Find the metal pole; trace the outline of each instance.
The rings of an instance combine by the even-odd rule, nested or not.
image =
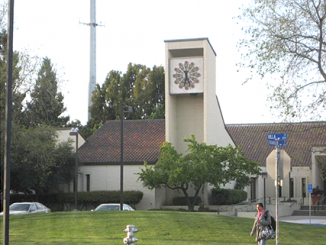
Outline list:
[[[309,200],[309,220],[310,222],[309,223],[311,224],[311,194],[310,192],[308,196]]]
[[[266,178],[264,178],[264,208],[266,208],[266,180],[265,182]]]
[[[14,0],[9,0],[8,4],[9,8],[8,17],[8,26],[7,49],[7,56],[8,54],[7,63],[7,90],[5,114],[5,138],[4,161],[4,187],[3,194],[4,192],[3,201],[3,245],[9,245],[9,216],[10,194],[10,172],[11,150],[10,151],[11,143],[11,122],[12,100],[12,95],[13,57],[13,29],[14,21],[13,23],[14,11]]]
[[[279,212],[278,208],[279,204],[279,173],[278,164],[279,150],[277,146],[276,147],[276,162],[275,166],[276,182],[275,184],[276,188],[276,245],[279,245]]]
[[[78,185],[78,133],[77,131],[76,138],[76,151],[75,168],[75,191],[74,195],[75,203],[75,211],[79,210],[78,209],[77,205],[77,201]]]
[[[97,27],[96,20],[96,1],[94,0],[90,0],[90,75],[88,101],[88,119],[89,121],[91,117],[90,112],[90,108],[92,104],[91,100],[92,94],[95,88],[96,84],[96,25]]]
[[[122,102],[120,104],[120,119],[121,123],[120,130],[121,128],[121,133],[120,140],[121,138],[120,147],[121,145],[120,154],[120,210],[123,210],[124,195],[123,194],[123,127],[124,113],[123,108],[124,106]]]

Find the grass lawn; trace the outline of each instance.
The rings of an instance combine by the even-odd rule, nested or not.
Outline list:
[[[10,244],[38,244],[42,245],[51,244],[63,244],[67,245],[88,244],[98,244],[121,245],[125,236],[124,229],[127,224],[133,224],[140,230],[135,236],[141,240],[136,244],[153,245],[194,245],[205,244],[209,245],[218,244],[256,244],[253,237],[249,236],[253,221],[254,220],[243,218],[219,216],[215,214],[160,211],[145,211],[125,212],[113,211],[111,212],[59,212],[55,213],[15,216],[11,216],[10,221]],[[284,245],[288,244],[299,245],[326,245],[326,226],[314,226],[284,223],[280,223],[280,244]],[[266,242],[268,244],[275,244],[275,240]],[[2,240],[2,230],[1,232],[1,242]]]

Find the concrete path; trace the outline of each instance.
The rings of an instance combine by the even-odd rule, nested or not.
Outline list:
[[[319,225],[326,226],[326,216],[311,216],[311,221],[309,217],[310,216],[287,216],[285,217],[280,217],[279,220],[283,222],[296,223],[301,224],[305,224],[310,225],[308,224],[315,225]]]

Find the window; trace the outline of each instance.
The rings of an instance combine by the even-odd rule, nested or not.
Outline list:
[[[40,203],[34,203],[36,204],[36,208],[39,210],[40,210],[44,209]]]
[[[290,198],[294,198],[294,179],[292,178],[290,178]]]
[[[74,177],[73,182],[73,192],[77,191],[76,190],[76,182]]]
[[[29,211],[30,212],[35,212],[36,210],[36,208],[35,204],[31,204]]]
[[[90,174],[86,174],[86,191],[89,192],[90,190]]]
[[[278,189],[279,197],[280,199],[282,196],[282,186],[278,186],[279,190]]]
[[[256,178],[251,178],[250,182],[251,192],[251,200],[252,202],[256,201]]]
[[[302,178],[302,198],[306,198],[306,178]]]

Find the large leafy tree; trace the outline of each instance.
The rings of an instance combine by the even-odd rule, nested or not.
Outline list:
[[[43,193],[52,190],[57,190],[60,184],[69,182],[72,177],[72,170],[74,163],[71,142],[62,142],[58,144],[55,130],[48,127],[34,127],[26,128],[26,126],[36,125],[31,111],[24,109],[24,102],[26,98],[26,94],[31,90],[35,81],[35,76],[39,62],[38,57],[32,57],[25,51],[22,52],[14,52],[13,61],[12,108],[11,174],[11,190],[22,192],[28,192],[35,191],[38,193]],[[4,134],[7,78],[7,34],[5,30],[7,24],[6,22],[7,4],[0,4],[0,147],[0,162],[1,174],[3,169]],[[47,63],[51,63],[44,61],[38,77],[39,84],[48,73],[53,78],[56,74],[45,69]],[[49,86],[44,81],[43,88],[54,91],[57,87]],[[37,97],[36,93],[37,89],[34,89],[32,96]],[[27,111],[31,112],[28,116],[31,121],[27,120]],[[64,98],[57,94],[60,102]],[[48,100],[43,102],[47,104],[49,106]],[[39,108],[33,108],[35,112]],[[31,105],[34,101],[27,104]]]
[[[193,135],[184,141],[188,143],[188,154],[184,156],[175,150],[171,143],[165,142],[161,148],[161,154],[155,166],[149,166],[145,164],[145,168],[139,173],[139,178],[143,183],[144,186],[150,189],[165,187],[174,190],[181,190],[187,200],[189,210],[193,212],[195,201],[200,191],[205,183],[209,183],[218,188],[222,185],[234,180],[243,179],[248,174],[259,174],[260,171],[258,165],[246,159],[239,149],[231,146],[223,147],[218,147],[215,145],[208,145],[205,143],[198,143]],[[190,185],[193,184],[194,192],[194,196],[190,197]]]
[[[254,0],[250,6],[243,7],[242,15],[239,17],[245,33],[246,37],[239,41],[239,49],[242,53],[243,61],[240,65],[254,70],[263,78],[267,76],[275,78],[268,81],[268,85],[274,90],[270,97],[272,103],[272,107],[280,109],[281,115],[287,118],[299,117],[305,115],[313,115],[314,117],[325,118],[324,114],[326,103],[326,60],[326,45],[325,40],[326,26],[326,2],[321,0]]]
[[[73,178],[74,160],[73,146],[69,141],[58,143],[56,131],[52,128],[47,126],[41,126],[33,128],[25,128],[18,125],[14,124],[12,143],[11,174],[11,190],[19,192],[29,192],[34,191],[38,194],[48,193],[51,191],[57,191],[60,185],[68,182]]]
[[[120,107],[121,103],[132,108],[132,111],[123,115],[127,119],[148,119],[146,118],[156,119],[165,117],[165,103],[164,68],[161,66],[155,66],[151,69],[143,65],[129,63],[126,71],[123,75],[121,72],[113,70],[109,72],[102,86],[97,84],[92,96],[92,105],[90,109],[91,115],[91,119],[86,126],[81,129],[81,134],[86,138],[91,135],[94,131],[102,125],[108,120],[114,120],[120,117]]]
[[[30,126],[35,126],[44,124],[54,126],[64,126],[69,121],[69,117],[62,116],[62,114],[66,109],[64,106],[63,97],[62,93],[58,91],[58,80],[56,70],[54,69],[50,59],[48,58],[44,58],[36,80],[36,83],[31,93],[31,100],[27,104],[26,114],[25,125]]]

